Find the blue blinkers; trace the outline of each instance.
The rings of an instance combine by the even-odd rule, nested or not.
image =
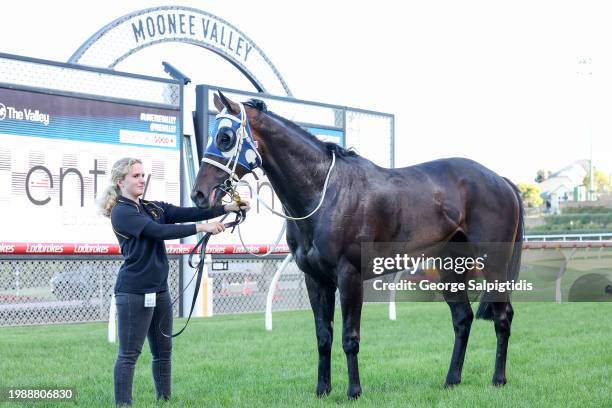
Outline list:
[[[233,174],[237,165],[241,166],[246,172],[251,172],[256,168],[262,166],[262,160],[256,148],[256,142],[252,136],[250,127],[248,121],[248,117],[241,103],[241,112],[235,116],[227,113],[227,108],[216,116],[212,134],[209,136],[207,145],[205,155],[211,155],[221,159],[221,164],[230,169]],[[244,114],[244,125],[242,120]]]

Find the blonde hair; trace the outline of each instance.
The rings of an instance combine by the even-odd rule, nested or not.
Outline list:
[[[126,157],[115,162],[112,167],[110,180],[111,184],[105,189],[97,200],[100,213],[106,217],[110,217],[112,209],[116,204],[118,197],[121,193],[118,182],[124,179],[129,172],[132,165],[137,164],[142,164],[141,160],[134,158]]]

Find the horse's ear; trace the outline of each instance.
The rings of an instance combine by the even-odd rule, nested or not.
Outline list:
[[[240,111],[238,104],[229,100],[228,98],[223,95],[221,91],[218,91],[218,95],[214,93],[213,101],[215,106],[220,113],[225,107],[229,113],[238,114]]]
[[[213,97],[213,102],[218,112],[220,112],[225,108],[219,96],[215,93]]]

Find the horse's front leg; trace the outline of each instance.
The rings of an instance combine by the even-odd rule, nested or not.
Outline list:
[[[335,307],[335,285],[322,283],[312,278],[309,274],[305,274],[305,280],[312,309],[314,315],[319,357],[318,372],[318,378],[316,392],[316,396],[320,397],[331,393],[331,354],[333,338],[333,322]]]
[[[349,263],[344,263],[338,266],[337,274],[343,320],[343,347],[347,360],[349,383],[347,394],[350,399],[355,399],[359,397],[362,391],[360,383],[358,364],[358,357],[360,337],[360,323],[363,300],[363,285],[360,271]]]

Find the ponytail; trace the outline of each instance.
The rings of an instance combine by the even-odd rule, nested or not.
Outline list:
[[[128,157],[127,158],[123,158],[114,163],[111,172],[111,178],[110,183],[98,199],[98,206],[101,214],[106,217],[110,217],[112,209],[116,204],[118,197],[121,193],[118,182],[124,179],[129,172],[131,166],[137,163],[142,164],[141,160]]]

